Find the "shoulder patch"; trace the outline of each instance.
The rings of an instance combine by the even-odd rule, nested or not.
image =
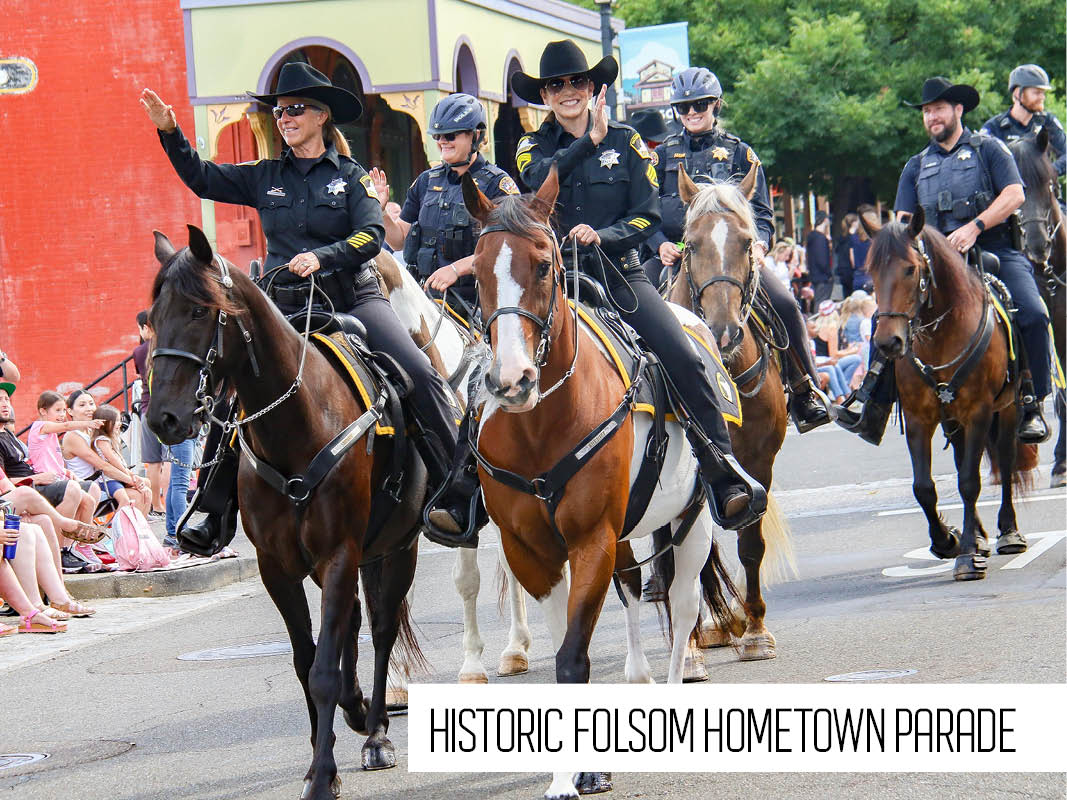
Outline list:
[[[520,194],[518,187],[514,181],[509,175],[505,174],[500,179],[498,185],[498,189],[502,192],[509,195],[516,195]]]
[[[518,143],[516,153],[521,154],[533,149],[536,145],[536,143],[531,136],[527,135],[522,137],[521,137]]]
[[[657,152],[654,150],[650,152],[650,159],[653,165],[654,166],[658,165],[659,161],[659,157]]]
[[[1059,120],[1054,114],[1046,112],[1045,115],[1045,125],[1052,125],[1062,130],[1062,126]]]
[[[658,179],[656,174],[655,165],[650,161],[647,166],[646,171],[646,175],[652,187],[658,190],[659,186]]]
[[[532,155],[529,151],[518,153],[516,157],[516,167],[519,171],[521,173],[529,166],[532,161]]]
[[[373,184],[372,178],[368,175],[363,175],[359,180],[362,185],[363,185],[368,196],[376,200],[380,199]]]
[[[630,145],[639,155],[642,159],[650,159],[651,157],[646,145],[640,134],[635,132],[630,140]]]

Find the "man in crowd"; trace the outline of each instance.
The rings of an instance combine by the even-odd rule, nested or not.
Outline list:
[[[830,244],[830,218],[825,211],[820,210],[816,213],[814,229],[808,234],[805,243],[806,262],[814,293],[813,304],[816,308],[824,301],[831,298],[833,287],[833,269]]]

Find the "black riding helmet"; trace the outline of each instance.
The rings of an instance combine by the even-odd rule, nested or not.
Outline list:
[[[717,77],[710,70],[700,67],[692,67],[679,72],[672,81],[672,104],[703,99],[719,99],[722,95],[722,87]]]
[[[446,96],[437,103],[431,113],[429,123],[429,135],[468,131],[486,130],[486,115],[482,104],[473,96],[462,93],[457,93]]]

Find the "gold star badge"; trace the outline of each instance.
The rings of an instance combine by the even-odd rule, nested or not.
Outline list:
[[[967,160],[971,158],[971,152],[968,150],[964,150],[959,153],[958,158],[960,160]]]
[[[713,149],[711,154],[714,159],[718,160],[726,160],[729,154],[727,150],[723,147],[720,146]]]

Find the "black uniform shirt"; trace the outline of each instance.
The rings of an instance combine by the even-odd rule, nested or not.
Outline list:
[[[558,165],[560,185],[555,224],[561,239],[576,225],[584,223],[596,230],[601,240],[601,248],[610,256],[621,257],[642,243],[658,227],[660,220],[657,179],[650,155],[640,135],[630,127],[610,120],[607,133],[600,145],[594,145],[588,132],[578,139],[567,133],[557,121],[545,121],[538,130],[520,138],[517,148],[516,163],[524,183],[536,192],[547,177],[553,162]]]
[[[385,232],[381,206],[370,178],[360,165],[351,158],[339,155],[332,144],[304,175],[288,150],[278,159],[267,159],[241,164],[219,164],[201,159],[177,127],[172,133],[159,132],[160,140],[178,175],[195,194],[204,199],[256,207],[259,213],[267,244],[265,271],[290,261],[298,252],[313,252],[324,272],[345,271],[353,275],[380,251]],[[278,284],[297,283],[307,280],[287,271],[281,271],[276,279]]]
[[[728,179],[738,183],[747,175],[753,163],[757,165],[756,186],[750,204],[759,238],[768,248],[774,236],[774,214],[763,168],[758,157],[750,146],[716,125],[712,130],[693,136],[686,130],[671,136],[655,149],[655,160],[661,198],[678,198],[678,166],[684,166],[690,177],[708,161],[713,165],[732,151],[728,170],[707,170],[713,179]],[[663,224],[649,239],[648,245],[655,255],[663,242],[680,240],[684,231],[684,206],[678,201],[662,202]],[[716,173],[722,171],[723,178]]]
[[[448,194],[452,202],[463,204],[460,176],[444,163],[421,173],[409,188],[399,217],[410,224],[418,221],[434,230],[439,230],[442,225],[436,224],[439,213],[437,204],[424,211],[423,204],[437,194]],[[468,169],[479,188],[488,199],[493,200],[506,195],[519,193],[518,187],[506,172],[495,165],[487,162],[480,153]],[[434,218],[429,224],[423,214]]]
[[[1058,175],[1063,175],[1067,166],[1067,137],[1061,124],[1052,112],[1042,112],[1032,115],[1031,120],[1025,126],[1015,119],[1008,110],[991,118],[983,125],[981,132],[1008,142],[1038,133],[1043,127],[1048,133],[1050,148],[1056,156],[1054,166]]]
[[[909,159],[900,177],[894,206],[896,212],[914,213],[919,204],[917,186],[920,171],[923,165],[933,161],[959,157],[958,151],[965,146],[970,147],[972,132],[964,126],[959,139],[951,150],[946,150],[931,138],[929,147]],[[983,135],[981,145],[979,163],[988,173],[994,196],[998,196],[1007,186],[1015,184],[1024,185],[1017,166],[1006,145],[998,139]],[[1010,239],[1010,233],[1006,222],[989,228],[979,236],[978,243],[985,247],[1005,245]],[[936,226],[936,220],[928,220],[929,224]]]

